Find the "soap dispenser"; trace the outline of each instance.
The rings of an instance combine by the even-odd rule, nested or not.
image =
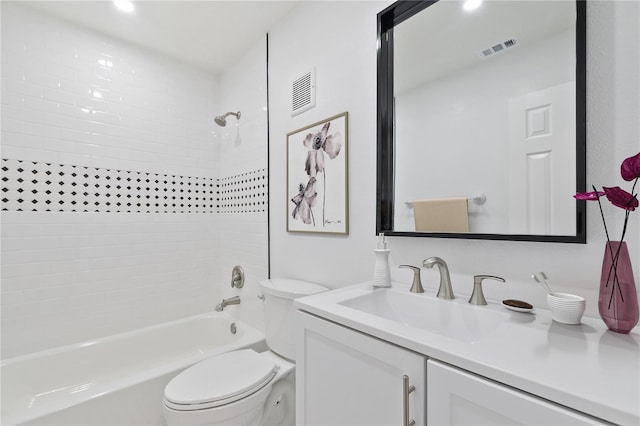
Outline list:
[[[387,288],[391,287],[391,280],[389,262],[388,260],[390,251],[387,246],[387,242],[383,233],[380,233],[376,249],[374,251],[376,257],[373,280],[373,284],[374,288]]]

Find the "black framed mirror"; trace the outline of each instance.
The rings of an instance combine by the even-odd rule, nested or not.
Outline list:
[[[573,194],[586,190],[586,1],[559,2],[474,0],[481,5],[474,10],[466,10],[467,2],[455,0],[435,1],[398,1],[378,14],[377,159],[377,233],[400,236],[578,243],[586,243],[586,202],[573,199]]]

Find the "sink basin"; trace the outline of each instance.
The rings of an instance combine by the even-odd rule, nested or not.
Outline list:
[[[371,292],[338,302],[339,305],[353,309],[388,320],[456,339],[471,342],[495,333],[498,328],[507,321],[509,316],[507,313],[491,310],[484,306],[474,306],[461,299],[447,300],[438,299],[431,295],[411,293],[392,289],[378,289]]]

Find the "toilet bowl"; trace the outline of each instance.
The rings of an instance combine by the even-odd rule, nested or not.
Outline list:
[[[246,349],[221,354],[205,360],[185,370],[174,378],[165,388],[163,404],[164,417],[168,426],[207,425],[243,426],[294,425],[295,379],[294,372],[295,345],[293,331],[293,299],[329,290],[321,285],[296,280],[282,279],[261,280],[259,284],[264,295],[265,335],[269,351],[260,353]]]

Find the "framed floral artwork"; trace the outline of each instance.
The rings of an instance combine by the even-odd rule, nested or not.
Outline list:
[[[348,113],[344,112],[287,134],[287,232],[296,232],[336,234],[348,235]]]

